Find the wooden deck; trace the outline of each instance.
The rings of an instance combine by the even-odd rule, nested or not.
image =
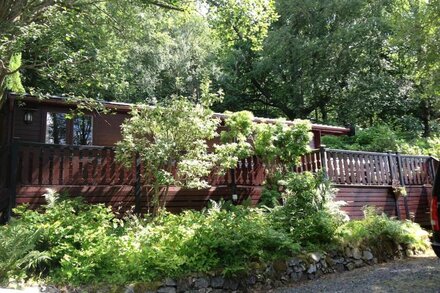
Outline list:
[[[45,202],[43,195],[49,187],[61,192],[65,192],[73,196],[82,195],[89,203],[106,203],[121,211],[129,209],[138,201],[144,212],[148,210],[148,189],[137,174],[136,167],[127,170],[115,162],[113,147],[67,146],[20,142],[12,145],[0,153],[0,201],[0,207],[4,221],[8,216],[8,206],[24,203],[36,208]],[[423,225],[429,225],[429,203],[434,171],[439,162],[429,156],[410,156],[393,153],[376,153],[326,149],[322,148],[304,156],[296,172],[310,171],[315,172],[323,170],[338,189],[337,199],[346,201],[347,205],[343,209],[353,218],[362,218],[362,207],[366,205],[374,205],[390,215],[413,219]],[[254,157],[239,162],[237,168],[222,176],[211,175],[207,179],[212,187],[204,190],[191,190],[172,187],[167,199],[167,208],[174,213],[188,208],[200,209],[208,205],[209,200],[231,199],[232,192],[236,189],[240,201],[249,197],[254,204],[258,203],[265,178],[264,169],[258,158]],[[408,189],[408,196],[396,201],[392,189],[393,179]]]

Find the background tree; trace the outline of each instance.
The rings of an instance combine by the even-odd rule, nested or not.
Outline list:
[[[183,95],[200,99],[202,86],[209,83],[212,91],[223,89],[225,101],[215,106],[215,110],[249,110],[259,116],[294,118],[312,118],[318,122],[341,125],[353,124],[363,127],[386,123],[396,130],[406,132],[413,136],[438,134],[439,104],[439,19],[440,4],[438,0],[420,1],[398,0],[311,1],[263,0],[202,0],[196,1],[172,0],[159,2],[151,0],[121,1],[112,0],[100,1],[79,0],[71,1],[25,0],[7,1],[1,3],[0,83],[2,88],[6,86],[16,91],[37,91],[51,94],[123,101],[165,100],[172,95]]]
[[[47,0],[22,0],[18,1],[6,0],[1,2],[0,17],[0,87],[4,90],[6,77],[24,69],[53,69],[54,75],[45,77],[57,81],[61,66],[72,70],[79,64],[103,65],[110,72],[114,72],[114,68],[109,65],[120,64],[113,59],[106,63],[101,60],[112,44],[116,46],[122,44],[123,37],[127,30],[121,30],[123,21],[138,16],[142,9],[148,9],[152,7],[162,10],[185,11],[186,5],[183,1],[175,0],[165,0],[161,1],[149,0],[127,1],[97,1],[79,0],[69,1],[59,0],[55,1]],[[27,54],[18,68],[12,69],[11,63],[13,56],[19,55],[23,52]],[[35,84],[29,81],[28,86],[33,88],[39,80],[34,80]],[[41,90],[52,90],[52,88],[42,85]],[[121,51],[111,52],[119,58]],[[119,32],[119,42],[115,42],[115,36]],[[132,13],[135,7],[139,10],[137,15]],[[88,72],[83,72],[84,76],[90,76]],[[62,76],[67,74],[64,70]],[[94,68],[102,68],[101,65]],[[103,49],[103,42],[106,46]],[[131,27],[133,32],[135,27]],[[106,76],[107,80],[110,74]]]
[[[393,22],[394,34],[391,39],[390,43],[397,50],[393,56],[394,62],[398,64],[404,81],[405,89],[405,94],[406,112],[404,121],[398,120],[405,130],[422,130],[423,137],[430,137],[432,130],[438,131],[438,122],[440,118],[440,53],[438,49],[440,46],[440,2],[436,0],[432,1],[409,1],[403,0],[397,2],[398,4],[393,15]],[[411,120],[415,118],[419,121],[419,125],[406,125],[405,120]]]

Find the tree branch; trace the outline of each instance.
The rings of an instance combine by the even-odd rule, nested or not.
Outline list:
[[[165,9],[174,10],[182,12],[185,10],[183,9],[175,6],[171,4],[160,1],[151,0],[147,0],[149,1],[145,1],[149,4],[151,4]]]

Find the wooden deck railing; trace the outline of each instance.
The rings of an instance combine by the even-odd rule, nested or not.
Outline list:
[[[126,169],[115,162],[115,157],[114,148],[108,147],[84,146],[51,145],[36,143],[18,143],[17,146],[18,150],[17,183],[24,185],[130,185],[134,184],[135,178],[135,168]]]
[[[143,171],[143,166],[134,164],[132,168],[126,169],[115,161],[115,149],[111,147],[59,145],[52,145],[37,143],[17,142],[1,150],[0,155],[0,182],[3,189],[7,188],[0,202],[9,202],[9,207],[15,203],[17,186],[69,186],[73,187],[88,186],[133,186],[137,200],[141,197],[141,192],[144,184],[141,175]],[[395,153],[375,153],[321,148],[304,155],[294,171],[299,172],[309,171],[314,172],[323,171],[332,182],[339,185],[356,186],[392,186],[394,179],[402,186],[409,185],[422,186],[426,184],[432,184],[436,165],[438,161],[428,156],[412,156]],[[257,187],[263,185],[265,178],[265,169],[261,161],[256,157],[251,157],[239,162],[237,167],[224,175],[218,175],[213,172],[207,179],[211,186],[231,187],[230,192],[235,193],[237,186],[248,187]]]
[[[342,150],[321,148],[313,151],[302,157],[301,164],[296,168],[296,172],[309,171],[315,172],[319,170],[323,170],[331,181],[337,184],[350,185],[364,185],[391,186],[394,179],[402,185],[417,185],[432,184],[434,178],[435,166],[438,162],[433,157],[427,156],[422,156],[404,155],[397,153],[384,153]]]
[[[136,165],[127,170],[115,161],[115,148],[111,147],[59,145],[24,142],[13,144],[11,153],[3,151],[0,155],[3,163],[0,172],[1,183],[6,184],[7,172],[16,173],[16,183],[23,185],[133,185],[136,180]],[[397,180],[403,185],[420,185],[432,183],[434,171],[434,158],[427,156],[417,156],[403,155],[396,153],[384,153],[353,151],[321,148],[313,151],[303,156],[295,171],[300,172],[308,171],[313,172],[323,170],[331,181],[337,184],[354,185],[392,185],[393,180]],[[233,183],[238,185],[261,186],[266,178],[262,162],[256,157],[251,157],[239,162],[234,172],[219,176],[213,172],[207,179],[211,185],[227,185]],[[6,168],[9,160],[10,170]],[[16,164],[10,165],[14,159]]]

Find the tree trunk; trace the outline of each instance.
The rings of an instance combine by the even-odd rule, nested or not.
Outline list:
[[[320,110],[322,117],[322,122],[325,123],[326,123],[328,119],[328,115],[325,105],[321,104],[320,106]]]
[[[430,137],[431,133],[430,125],[431,113],[430,105],[429,101],[425,100],[422,100],[421,103],[420,107],[421,109],[421,118],[420,116],[423,126],[423,137],[428,138],[426,137]]]

